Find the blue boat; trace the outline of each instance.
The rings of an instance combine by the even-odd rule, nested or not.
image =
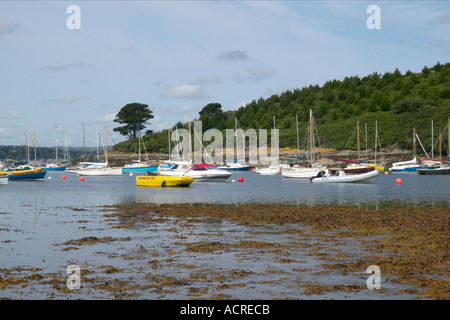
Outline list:
[[[153,172],[157,172],[158,166],[144,165],[145,164],[135,163],[131,162],[130,164],[123,167],[122,168],[122,172],[127,173],[140,173]]]
[[[43,169],[44,169],[48,171],[62,171],[66,170],[67,166],[63,166],[52,163],[48,163]]]
[[[393,163],[392,167],[389,170],[393,172],[416,172],[418,168],[419,169],[424,169],[428,167],[423,165],[418,164],[417,158],[415,156],[412,160],[408,161],[399,162]]]
[[[40,168],[34,168],[26,167],[23,169],[14,169],[8,172],[9,178],[9,180],[43,180],[47,172],[47,170]]]

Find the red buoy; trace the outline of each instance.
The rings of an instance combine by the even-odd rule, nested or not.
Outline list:
[[[81,178],[78,180],[83,181],[85,180],[84,177],[79,177]]]
[[[396,182],[399,186],[402,182],[403,181],[399,178],[398,179],[397,177]]]
[[[243,177],[239,177],[238,181],[241,182],[245,181],[244,180]]]
[[[62,175],[61,178],[63,180],[67,179],[66,178],[65,175]]]

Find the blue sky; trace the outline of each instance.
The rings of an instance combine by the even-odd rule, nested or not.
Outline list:
[[[147,128],[157,131],[198,117],[198,112],[208,103],[219,102],[224,110],[233,110],[253,100],[290,90],[355,75],[362,76],[394,70],[420,72],[424,66],[432,66],[438,62],[445,63],[450,61],[450,1],[172,1],[0,1],[0,145],[25,144],[27,132],[35,133],[40,146],[55,146],[55,125],[58,129],[59,145],[82,146],[82,127],[85,123],[86,146],[96,146],[98,125],[103,134],[106,123],[112,136],[107,138],[109,145],[126,139],[111,130],[117,125],[113,120],[118,111],[127,103],[136,102],[148,104],[154,115]],[[370,4],[380,7],[381,29],[369,29],[365,22],[372,15],[366,12]],[[65,21],[72,15],[66,11],[71,4],[80,7],[80,29],[69,29]]]

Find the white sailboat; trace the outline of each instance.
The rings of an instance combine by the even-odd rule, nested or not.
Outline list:
[[[255,167],[254,172],[261,175],[273,175],[281,173],[281,167],[279,163],[278,155],[278,151],[277,154],[276,165],[272,165],[268,167],[264,168],[256,168]],[[275,116],[273,116],[274,125],[274,129],[276,129],[275,120]],[[272,147],[272,150],[275,150],[275,148],[278,148],[278,145],[274,146],[270,146]],[[276,137],[274,140],[277,141]],[[270,153],[273,154],[273,151]],[[275,133],[276,135],[276,131],[274,131]]]
[[[107,127],[105,124],[106,138],[105,144],[106,148],[104,154],[105,152],[105,162],[103,163],[99,163],[93,162],[89,165],[84,168],[77,168],[76,172],[78,176],[121,176],[122,174],[122,168],[120,167],[114,168],[110,167],[108,162],[107,155]]]
[[[46,163],[45,165],[45,169],[48,171],[62,171],[66,170],[67,166],[65,165],[61,165],[58,161],[58,143],[57,126],[55,126],[55,134],[56,138],[55,151],[55,157],[56,159],[54,163]]]
[[[315,146],[314,139],[313,129],[314,125],[314,119],[311,108],[310,110],[309,131],[309,165],[304,167],[294,167],[282,170],[281,172],[282,176],[286,178],[307,179],[318,174],[321,171],[325,169],[325,167],[314,162],[314,144]]]
[[[420,165],[417,158],[416,149],[416,137],[415,128],[413,128],[413,135],[414,153],[414,157],[412,160],[393,163],[392,167],[389,170],[393,172],[416,172],[417,169],[425,169],[426,167],[427,166]]]
[[[192,167],[193,163],[184,159],[184,152],[182,153],[183,157],[183,160],[171,160],[171,154],[170,145],[171,137],[170,128],[168,129],[169,141],[169,159],[164,161],[158,166],[157,171],[158,174],[164,176],[180,176],[184,174],[188,170]],[[178,132],[176,127],[175,133],[178,140]],[[182,150],[176,149],[178,153]]]
[[[238,151],[239,153],[238,144],[238,136],[237,123],[237,119],[235,119],[235,134],[236,154],[236,158],[233,160],[226,159],[224,164],[216,166],[218,167],[216,168],[223,169],[224,169],[228,171],[249,171],[250,169],[250,165],[245,164],[241,163],[238,162]],[[245,159],[245,140],[243,143],[243,147],[244,157]],[[244,141],[244,137],[242,137],[243,139]]]
[[[141,131],[139,131],[139,139],[138,137],[139,143],[138,160],[134,160],[129,163],[122,168],[122,172],[139,173],[152,172],[156,172],[159,166],[155,166],[150,163],[148,157],[147,153],[145,149],[145,145],[141,136]],[[141,141],[142,141],[144,148],[144,149],[146,156],[146,160],[145,162],[141,161]]]

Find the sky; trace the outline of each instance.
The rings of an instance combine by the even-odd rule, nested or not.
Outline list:
[[[97,127],[105,145],[105,126],[108,131],[108,146],[127,139],[112,130],[119,125],[114,120],[121,107],[134,102],[147,104],[154,115],[145,128],[158,131],[198,118],[200,110],[209,103],[220,103],[223,110],[235,110],[254,100],[311,85],[323,85],[326,81],[353,76],[363,77],[376,72],[383,74],[394,70],[420,72],[423,67],[450,62],[450,1],[226,1],[172,1],[10,1],[0,0],[0,145],[24,145],[28,137],[36,136],[39,146],[55,146],[57,133],[59,146],[83,146],[83,123],[86,146],[97,146]],[[367,10],[375,4],[380,11]],[[71,10],[74,4],[79,10]]]

